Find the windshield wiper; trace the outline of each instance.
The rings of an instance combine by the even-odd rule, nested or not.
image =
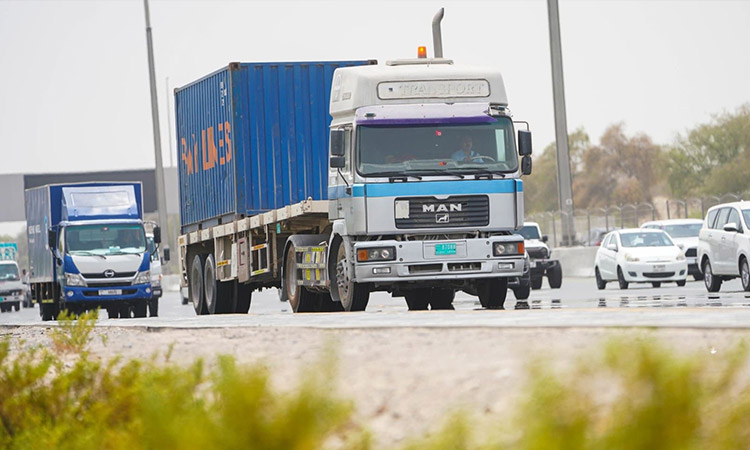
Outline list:
[[[97,256],[106,259],[106,256],[102,254],[99,254],[88,251],[72,251],[76,253],[74,254],[71,253],[72,256]]]
[[[500,178],[504,178],[507,176],[503,173],[498,171],[493,171],[488,169],[476,168],[473,171],[473,173],[477,179],[482,175],[489,175],[490,179],[495,175],[499,176]]]

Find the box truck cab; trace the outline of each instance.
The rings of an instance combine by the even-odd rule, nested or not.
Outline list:
[[[8,312],[14,309],[18,311],[22,302],[25,301],[25,288],[21,279],[17,262],[17,244],[13,243],[0,243],[0,312]]]
[[[75,313],[99,307],[107,310],[110,317],[145,317],[148,302],[152,297],[151,275],[150,271],[151,261],[142,219],[141,187],[139,183],[93,183],[74,185],[53,185],[27,190],[26,199],[32,289],[35,300],[39,302],[43,320],[55,319],[60,310],[67,309]]]

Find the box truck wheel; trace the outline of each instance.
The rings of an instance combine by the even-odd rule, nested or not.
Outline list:
[[[452,289],[447,289],[433,288],[430,297],[430,305],[432,310],[454,310],[452,303],[455,297],[455,291]]]
[[[151,298],[148,302],[149,316],[152,317],[158,317],[159,298],[157,297],[153,297],[155,298]]]
[[[430,297],[429,299],[430,292],[430,288],[422,288],[406,291],[404,294],[408,309],[411,311],[420,310],[427,310],[428,308]]]
[[[189,297],[197,315],[203,315],[207,313],[205,308],[203,282],[203,259],[201,255],[195,255],[192,261],[188,275]]]
[[[141,300],[133,305],[133,316],[136,318],[143,318],[147,317],[148,307],[148,300]]]
[[[335,280],[336,286],[331,287],[337,290],[338,296],[345,311],[364,311],[369,301],[369,291],[368,286],[355,282],[352,280],[351,265],[348,260],[346,253],[346,249],[343,241],[339,240],[336,252]]]
[[[504,305],[507,294],[508,287],[507,289],[508,279],[503,277],[504,278],[494,278],[478,281],[477,291],[480,302],[483,307],[489,309],[504,309]]]

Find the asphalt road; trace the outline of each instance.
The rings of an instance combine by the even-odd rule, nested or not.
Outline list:
[[[344,328],[401,327],[627,327],[632,326],[665,327],[750,328],[750,293],[742,291],[739,280],[725,282],[720,293],[708,295],[702,282],[689,281],[685,287],[667,284],[655,289],[649,285],[632,285],[628,290],[619,290],[613,282],[603,291],[597,290],[593,278],[566,278],[561,289],[553,290],[545,283],[541,290],[533,291],[527,302],[517,302],[509,291],[505,311],[484,311],[475,297],[460,292],[454,301],[455,311],[430,311],[408,312],[403,298],[393,298],[387,293],[372,293],[366,312],[357,313],[292,314],[288,304],[279,301],[276,289],[254,293],[250,314],[244,315],[196,316],[191,305],[182,305],[179,292],[167,292],[161,301],[159,317],[143,319],[99,319],[101,326],[131,326],[192,328],[197,327],[227,327],[248,326]],[[37,308],[0,314],[0,325],[42,325]]]

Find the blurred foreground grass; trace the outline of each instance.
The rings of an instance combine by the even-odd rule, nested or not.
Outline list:
[[[368,431],[354,420],[354,404],[338,397],[333,387],[335,361],[324,359],[301,374],[294,390],[279,393],[271,387],[267,369],[237,365],[233,357],[221,356],[208,368],[201,359],[186,367],[169,362],[169,353],[143,361],[100,361],[90,356],[87,350],[96,316],[92,314],[75,319],[64,317],[59,328],[52,333],[52,347],[11,353],[11,341],[0,339],[0,448],[121,449],[192,449],[196,448],[311,449],[323,448],[366,449],[373,446]],[[513,413],[499,419],[456,413],[445,418],[446,425],[426,437],[416,437],[403,447],[407,449],[512,449],[526,450],[605,449],[750,449],[750,379],[747,350],[743,344],[727,353],[678,355],[650,339],[619,340],[609,341],[601,351],[578,361],[571,369],[560,373],[541,360],[529,362],[526,389]]]

